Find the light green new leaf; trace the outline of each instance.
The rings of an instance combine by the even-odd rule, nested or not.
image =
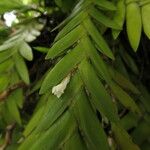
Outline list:
[[[93,7],[94,8],[90,8],[89,13],[91,16],[99,22],[106,26],[107,27],[115,29],[117,29],[121,30],[120,26],[113,20],[108,17],[107,16],[103,14],[95,8]]]
[[[130,44],[134,51],[136,51],[139,45],[140,40],[141,36],[142,24],[141,19],[140,6],[139,8],[138,3],[134,2],[133,3],[129,3],[127,6],[126,11],[126,20],[127,32]]]
[[[26,59],[30,61],[33,59],[33,55],[31,47],[25,42],[24,41],[22,42],[21,43],[19,47],[19,51],[22,56]]]
[[[150,12],[150,4],[148,4],[150,3],[146,4],[141,7],[142,17],[143,28],[145,33],[150,40],[150,24],[149,26],[150,22],[150,14],[149,16]]]
[[[70,72],[70,71],[74,69],[77,65],[83,58],[84,57],[82,48],[78,45],[56,64],[54,68],[50,71],[44,80],[41,87],[40,92],[41,94],[44,93],[51,88],[56,85],[66,77]]]
[[[18,72],[18,73],[22,79],[26,84],[29,84],[30,83],[29,78],[28,70],[24,60],[18,53],[15,53],[13,56],[16,68]]]
[[[87,30],[87,31],[98,46],[98,50],[104,54],[112,59],[114,59],[113,53],[111,51],[108,45],[104,39],[95,26],[91,21],[90,19],[85,19],[84,21],[84,25]]]
[[[55,43],[54,44],[50,49],[46,57],[46,59],[53,58],[59,55],[65,51],[63,50],[65,50],[71,46],[81,38],[83,31],[82,27],[80,26],[78,26],[70,32],[65,36]]]

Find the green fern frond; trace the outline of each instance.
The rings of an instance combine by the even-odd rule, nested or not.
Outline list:
[[[95,23],[102,23],[105,27],[119,30],[122,28],[109,16],[104,15],[104,9],[107,9],[109,5],[113,6],[109,10],[115,10],[114,4],[103,0],[103,4],[97,1],[87,1],[89,0],[80,2],[77,4],[78,8],[76,12],[73,11],[73,17],[69,17],[64,28],[58,34],[53,45],[47,54],[46,59],[50,59],[62,57],[54,67],[47,75],[42,84],[40,91],[41,94],[52,92],[52,88],[60,83],[66,76],[71,75],[71,80],[66,89],[59,99],[56,95],[49,95],[48,101],[43,106],[35,115],[25,130],[26,141],[21,145],[20,150],[24,150],[29,148],[34,149],[66,149],[73,146],[78,141],[76,148],[83,149],[102,149],[104,150],[109,149],[109,146],[106,133],[103,128],[96,114],[96,110],[101,114],[102,118],[106,117],[112,126],[112,130],[116,139],[121,137],[122,139],[118,140],[120,147],[125,147],[128,149],[139,149],[136,145],[133,144],[128,134],[121,126],[118,114],[117,115],[116,107],[117,99],[128,109],[129,109],[135,113],[140,113],[140,111],[133,99],[114,82],[112,77],[109,73],[106,63],[103,59],[104,56],[114,59],[113,53],[110,48],[103,35],[99,31],[98,27]],[[113,102],[109,91],[109,87],[115,94],[115,102]],[[52,141],[48,143],[47,140],[52,137],[54,137]],[[129,142],[126,146],[124,144],[123,139]],[[68,122],[67,121],[60,122],[67,117],[68,117]],[[116,128],[120,128],[120,132],[117,132]],[[74,136],[78,139],[71,140]],[[69,131],[65,131],[67,127]],[[40,119],[39,122],[36,117]]]

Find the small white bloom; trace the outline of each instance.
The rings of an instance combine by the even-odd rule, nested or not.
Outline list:
[[[63,94],[65,89],[66,89],[68,82],[69,84],[70,78],[70,74],[64,79],[63,79],[61,83],[57,85],[52,88],[52,93],[58,97],[59,98],[60,98],[62,94]]]
[[[13,22],[14,22],[18,19],[17,18],[14,11],[10,12],[6,12],[4,15],[5,23],[8,27],[11,27]]]

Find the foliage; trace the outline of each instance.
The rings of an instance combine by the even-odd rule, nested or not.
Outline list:
[[[148,149],[149,145],[150,127],[150,120],[149,116],[150,110],[150,95],[148,91],[148,87],[139,79],[140,75],[140,69],[135,58],[135,53],[138,49],[141,40],[145,35],[150,39],[150,28],[149,24],[150,12],[150,3],[146,0],[139,0],[135,1],[125,0],[58,0],[53,1],[43,0],[39,1],[35,0],[0,0],[0,13],[1,17],[0,28],[0,32],[2,36],[0,39],[0,135],[0,149],[37,150],[53,150],[61,149],[70,150],[79,149],[96,150],[100,149],[105,150],[112,149],[131,150]],[[7,27],[4,22],[4,13],[13,11],[17,17],[18,21],[13,23],[11,27]],[[7,126],[8,131],[4,132]],[[43,57],[47,58],[44,61]]]

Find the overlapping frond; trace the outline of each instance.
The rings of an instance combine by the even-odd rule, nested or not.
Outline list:
[[[138,150],[139,148],[133,143],[128,134],[123,128],[119,118],[117,108],[118,102],[128,109],[134,114],[141,115],[141,112],[136,103],[123,88],[126,88],[139,95],[139,91],[134,87],[130,81],[118,73],[116,74],[120,77],[123,78],[127,85],[121,84],[114,74],[114,69],[108,67],[104,59],[106,56],[108,61],[111,59],[114,60],[114,56],[112,51],[102,32],[98,28],[99,24],[106,28],[110,28],[116,31],[116,32],[122,29],[121,25],[111,18],[115,12],[116,9],[115,4],[109,1],[86,0],[79,2],[76,7],[79,8],[74,10],[70,17],[63,23],[64,27],[57,36],[53,45],[47,54],[46,59],[61,58],[51,71],[47,75],[42,84],[40,91],[41,94],[48,93],[49,97],[43,106],[35,114],[24,132],[26,138],[23,144],[21,145],[20,150],[24,150],[29,148],[34,149],[68,149],[72,148],[79,149],[101,149],[105,150],[110,148],[109,147],[107,136],[113,136],[121,149],[133,149]],[[52,88],[61,82],[69,73],[71,77],[70,83],[68,84],[64,94],[59,98],[52,94]],[[112,128],[105,131],[97,115],[98,112],[103,120],[107,118],[106,124]],[[112,11],[110,16],[106,14],[106,11]]]
[[[149,130],[150,94],[137,77],[139,74],[139,70],[134,60],[119,39],[119,33],[122,31],[125,21],[127,34],[131,47],[136,51],[140,42],[142,29],[149,39],[150,37],[150,30],[148,22],[150,17],[149,12],[149,0],[83,0],[79,0],[69,16],[59,25],[52,30],[60,29],[50,49],[43,47],[36,47],[37,50],[46,53],[46,60],[54,60],[55,65],[46,72],[29,93],[33,93],[40,88],[38,96],[39,101],[29,122],[25,127],[23,134],[24,137],[18,141],[19,145],[19,150],[56,150],[60,149],[65,150],[96,150],[100,149],[105,150],[114,149],[129,150],[139,150],[141,147],[146,149],[149,142],[148,138],[150,134]],[[22,122],[19,111],[23,106],[24,96],[22,87],[30,84],[30,77],[27,66],[25,61],[33,61],[33,51],[28,43],[35,40],[43,26],[33,18],[28,20],[20,22],[19,26],[7,40],[1,43],[0,48],[0,127],[2,119],[7,124],[15,122],[21,124]],[[7,11],[18,10],[24,11],[30,8],[17,0],[0,1],[1,10],[0,8],[0,15]],[[63,12],[69,12],[74,4],[73,1],[65,0],[55,0],[56,4],[61,8]],[[113,41],[109,31],[112,31],[112,35],[115,41]],[[41,18],[46,16],[44,11]],[[35,7],[30,7],[33,12]],[[41,13],[42,8],[37,11]],[[54,12],[58,10],[54,7]],[[70,3],[70,7],[66,6]],[[117,44],[113,44],[118,40]]]

